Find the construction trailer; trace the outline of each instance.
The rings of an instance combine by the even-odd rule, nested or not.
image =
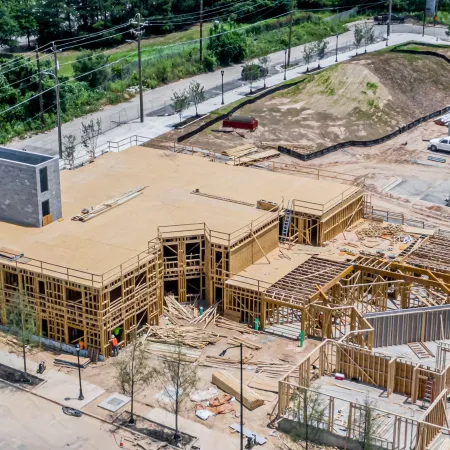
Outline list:
[[[225,165],[177,153],[136,146],[124,152],[106,154],[91,164],[78,169],[61,172],[61,195],[64,218],[45,227],[32,229],[0,222],[0,316],[2,324],[7,322],[8,308],[13,296],[26,295],[35,312],[38,333],[58,342],[72,344],[82,340],[87,348],[96,349],[105,356],[110,355],[109,338],[112,330],[119,331],[120,344],[127,345],[129,333],[146,323],[157,324],[161,313],[164,292],[172,292],[181,303],[201,297],[213,304],[225,297],[226,283],[233,273],[239,273],[279,247],[280,235],[289,245],[299,242],[322,244],[361,218],[363,209],[363,188],[359,183],[329,181],[330,177],[321,178],[318,170],[314,177],[294,177],[284,174]],[[293,206],[290,210],[285,207],[286,202]],[[286,224],[286,212],[291,220]]]

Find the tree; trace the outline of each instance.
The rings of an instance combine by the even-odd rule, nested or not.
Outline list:
[[[178,417],[180,408],[182,404],[189,396],[191,391],[195,388],[197,381],[196,367],[191,364],[183,361],[182,348],[181,342],[177,341],[175,345],[173,355],[167,359],[163,360],[155,370],[155,377],[160,383],[169,402],[162,405],[167,410],[175,414],[175,430],[174,441],[181,441],[178,426]]]
[[[354,42],[356,49],[356,55],[358,55],[358,50],[360,47],[364,39],[364,31],[362,26],[358,24],[356,24],[354,30]]]
[[[230,18],[226,24],[216,23],[210,29],[210,38],[207,47],[208,51],[214,55],[221,65],[228,65],[234,63],[239,63],[245,59],[247,46],[246,37],[238,31],[230,31],[236,28],[236,25]]]
[[[96,88],[104,84],[109,75],[109,67],[104,67],[108,62],[109,56],[102,53],[95,53],[92,51],[83,51],[76,59],[76,60],[73,64],[74,75],[81,81],[87,82],[91,88]]]
[[[24,362],[23,381],[30,382],[27,374],[26,357],[26,346],[30,344],[34,335],[36,334],[36,326],[32,306],[29,301],[29,298],[20,293],[16,293],[12,296],[11,300],[8,319],[8,327],[10,332],[17,337],[18,341],[22,344],[23,358]]]
[[[97,146],[98,136],[102,133],[101,119],[96,119],[95,123],[92,118],[86,125],[83,121],[81,125],[82,131],[81,140],[83,145],[86,149],[86,152],[92,162],[96,157],[95,153]]]
[[[375,32],[373,24],[372,26],[366,23],[364,23],[362,33],[363,31],[363,38],[365,46],[365,53],[367,53],[367,46],[371,44],[375,41]]]
[[[363,431],[362,438],[363,446],[364,450],[372,450],[375,448],[374,441],[375,428],[374,417],[374,413],[373,404],[368,395],[367,395],[364,402],[364,406],[361,406],[359,411],[360,427]]]
[[[250,91],[250,95],[253,91],[252,89],[253,85],[254,81],[255,81],[260,78],[260,68],[257,64],[251,63],[245,63],[242,72],[242,77],[244,80],[249,82]]]
[[[257,59],[261,67],[261,74],[264,80],[264,88],[266,88],[266,79],[269,73],[270,64],[271,60],[270,56],[263,56]]]
[[[182,114],[189,106],[190,101],[189,100],[189,96],[185,89],[179,92],[174,91],[172,96],[171,99],[172,102],[172,106],[175,112],[179,115],[180,122],[181,124]]]
[[[135,333],[130,333],[131,343],[121,353],[114,363],[117,373],[117,378],[119,382],[122,393],[131,397],[131,407],[129,423],[135,424],[134,413],[134,399],[135,395],[143,390],[150,382],[153,378],[154,370],[148,366],[149,359],[146,352],[144,342],[138,340]]]
[[[20,33],[18,25],[14,18],[12,13],[9,8],[5,5],[0,5],[0,46],[11,46],[15,44],[15,39]]]
[[[327,49],[329,44],[327,40],[322,39],[322,40],[316,42],[315,45],[315,53],[318,59],[318,67],[320,70],[320,60],[324,58],[326,50]]]
[[[63,136],[63,150],[62,154],[64,161],[68,164],[69,168],[69,169],[73,169],[75,164],[75,156],[76,146],[75,142],[76,140],[76,136],[71,134]]]
[[[315,45],[313,44],[306,44],[303,49],[303,58],[307,66],[307,73],[309,70],[309,65],[315,52]]]
[[[196,81],[192,81],[189,85],[187,93],[188,93],[189,98],[190,102],[194,104],[196,112],[196,116],[198,116],[198,105],[204,101],[205,101],[205,92],[204,88],[200,83]]]
[[[32,47],[31,46],[30,39],[31,35],[36,33],[38,25],[36,18],[36,0],[21,0],[20,2],[14,3],[12,8],[13,16],[16,21],[21,36],[26,35],[27,39],[28,48]]]

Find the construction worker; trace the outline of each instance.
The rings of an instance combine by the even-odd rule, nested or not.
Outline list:
[[[112,349],[112,356],[118,356],[119,350],[118,340],[114,334],[112,334],[109,342],[111,343]]]

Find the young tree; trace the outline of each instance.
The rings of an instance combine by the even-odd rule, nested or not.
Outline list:
[[[22,344],[23,357],[24,363],[24,374],[23,382],[30,382],[27,374],[26,357],[26,346],[31,343],[32,338],[36,333],[36,326],[32,307],[27,297],[20,293],[15,293],[11,299],[8,320],[8,327],[10,332],[17,337],[18,341]]]
[[[246,63],[243,68],[242,75],[242,76],[244,80],[249,82],[250,91],[250,95],[253,91],[253,84],[260,76],[260,69],[258,65],[253,63]]]
[[[356,49],[356,55],[358,55],[358,50],[360,47],[364,39],[364,31],[362,26],[358,24],[356,24],[354,28],[354,42]]]
[[[134,399],[135,395],[143,390],[150,382],[153,378],[153,369],[148,366],[149,357],[146,353],[144,342],[138,340],[135,334],[130,333],[131,343],[126,349],[122,351],[114,363],[117,373],[117,378],[119,382],[122,393],[131,397],[131,412],[129,421],[130,425],[135,423],[134,414]]]
[[[328,41],[322,39],[322,40],[316,42],[315,45],[315,53],[318,59],[318,67],[320,70],[320,60],[324,58],[326,50],[327,49],[329,44]]]
[[[95,123],[92,118],[87,124],[83,123],[81,124],[82,130],[81,140],[83,145],[86,149],[86,152],[92,162],[95,158],[95,153],[97,146],[98,136],[102,133],[101,119],[96,119]]]
[[[63,150],[62,155],[65,162],[69,167],[69,169],[73,169],[75,164],[75,158],[76,144],[75,146],[76,137],[75,135],[69,134],[70,135],[65,135],[63,138]]]
[[[198,117],[198,105],[204,101],[205,101],[205,92],[204,88],[200,83],[196,81],[192,81],[189,85],[188,90],[188,94],[190,101],[194,104],[196,112],[196,116]]]
[[[303,58],[307,66],[307,73],[309,70],[309,65],[315,52],[315,45],[313,44],[306,44],[303,49]]]
[[[197,381],[196,367],[191,364],[183,361],[182,348],[181,342],[175,343],[175,350],[172,357],[164,360],[161,363],[155,370],[155,376],[161,385],[164,391],[166,396],[170,401],[169,403],[164,403],[162,407],[175,414],[175,431],[174,440],[180,442],[181,438],[178,427],[178,417],[180,408],[182,404],[189,396],[191,391],[195,388]]]
[[[257,59],[261,67],[261,74],[264,80],[264,88],[266,88],[266,79],[269,73],[270,64],[271,60],[270,56],[263,56]]]
[[[370,399],[368,395],[367,395],[364,402],[364,405],[360,411],[360,427],[363,430],[362,435],[363,446],[364,450],[373,450],[375,446],[374,443],[374,438],[375,430],[373,402]]]
[[[179,92],[174,91],[172,97],[171,96],[172,106],[175,112],[179,115],[180,122],[181,124],[182,116],[183,112],[189,107],[190,100],[189,99],[189,94],[185,91],[187,90],[183,90]]]
[[[365,46],[365,53],[367,53],[367,46],[371,44],[375,41],[375,32],[373,24],[372,26],[366,23],[364,23],[363,28],[363,38]]]

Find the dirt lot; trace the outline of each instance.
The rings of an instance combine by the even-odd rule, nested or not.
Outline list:
[[[377,138],[414,119],[448,105],[448,93],[450,89],[450,78],[448,74],[449,64],[439,58],[387,52],[380,52],[375,54],[363,55],[314,75],[301,84],[261,100],[240,110],[237,114],[255,116],[259,121],[259,128],[253,133],[217,133],[220,123],[183,143],[206,149],[227,149],[250,141],[261,147],[264,142],[275,147],[280,143],[294,143],[308,151],[320,149],[338,142],[354,139],[363,140]],[[171,143],[179,135],[191,130],[189,126],[182,131],[174,131],[165,136]]]

